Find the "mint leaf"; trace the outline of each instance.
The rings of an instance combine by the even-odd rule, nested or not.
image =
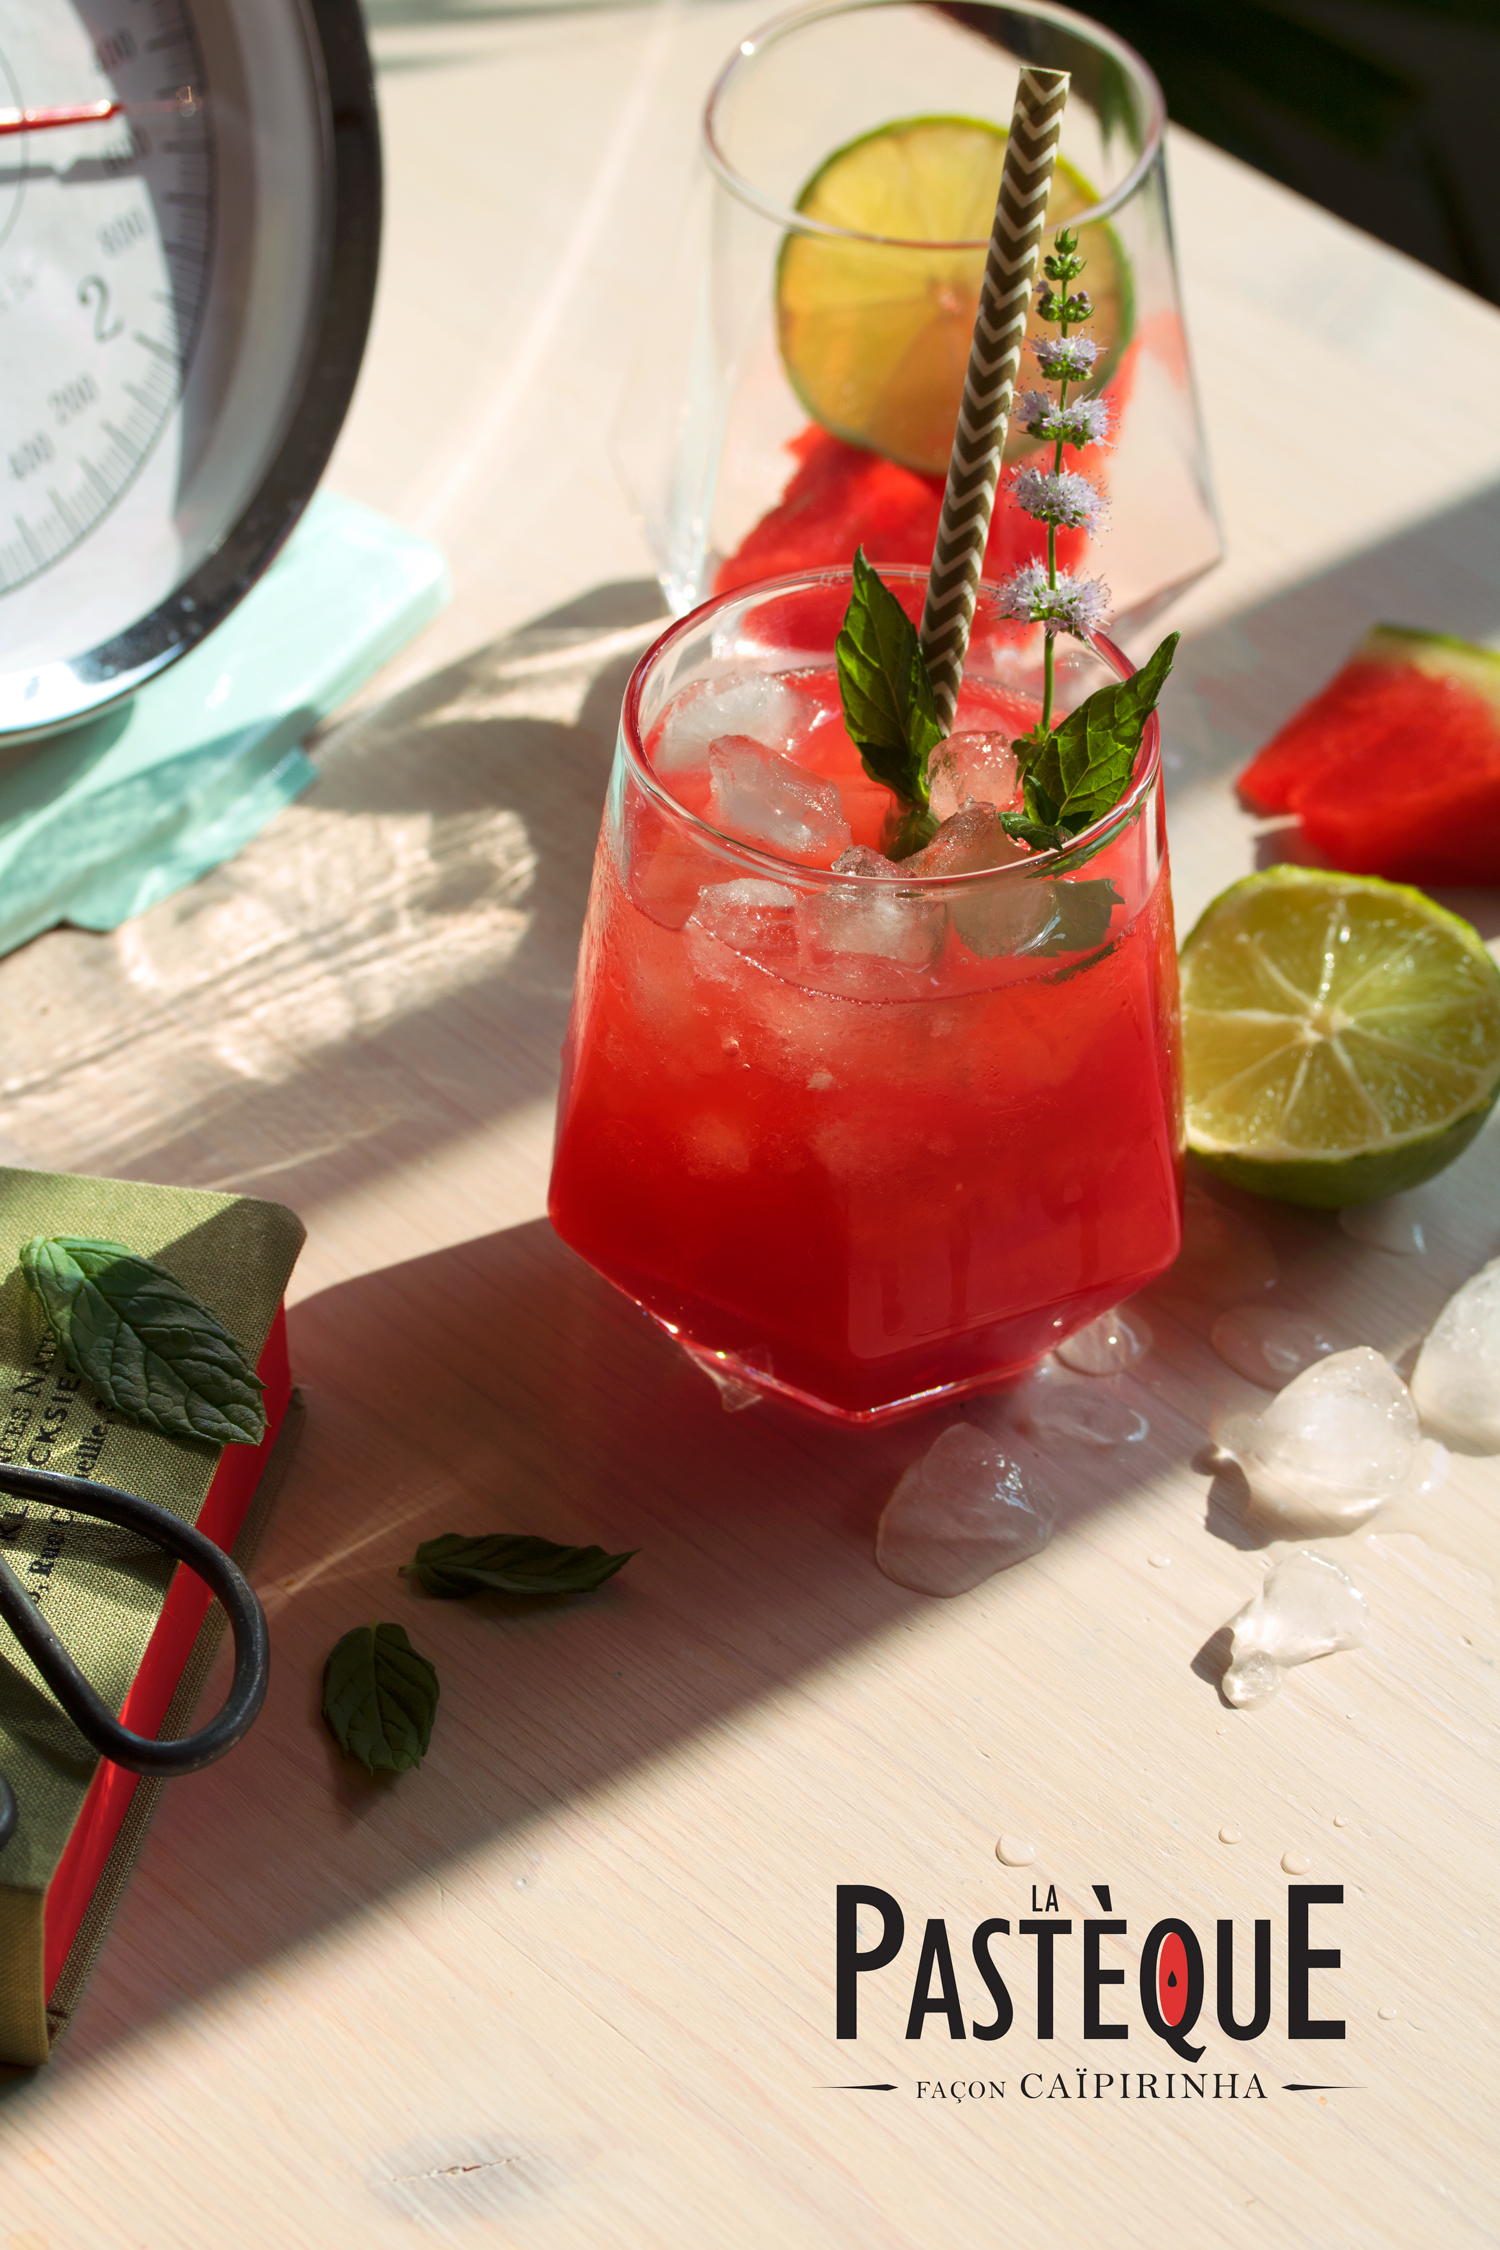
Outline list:
[[[998,817],[1005,833],[1027,844],[1034,850],[1045,851],[1060,849],[1066,841],[1066,833],[1060,828],[1033,818],[1026,813],[1002,812]]]
[[[468,1536],[450,1533],[419,1543],[413,1562],[402,1566],[400,1574],[415,1577],[426,1593],[442,1598],[460,1598],[486,1590],[523,1595],[566,1595],[595,1589],[622,1568],[638,1550],[612,1555],[599,1546],[569,1547],[535,1536],[499,1534]]]
[[[845,726],[868,774],[914,808],[926,808],[928,801],[927,762],[931,752],[944,738],[925,661],[915,629],[895,595],[884,584],[859,547],[854,555],[852,596],[835,648]]]
[[[71,1368],[89,1383],[101,1402],[129,1420],[169,1436],[199,1439],[219,1445],[261,1443],[266,1429],[261,1383],[240,1343],[170,1273],[117,1242],[92,1238],[36,1236],[20,1250],[20,1268]]]
[[[1028,737],[1013,745],[1024,764],[1025,809],[1033,821],[1076,835],[1102,817],[1126,794],[1146,723],[1171,666],[1179,634],[1168,635],[1144,666],[1129,679],[1096,690],[1039,745]]]
[[[338,1641],[325,1663],[322,1714],[341,1751],[371,1772],[399,1774],[419,1765],[428,1748],[440,1691],[436,1671],[430,1661],[413,1648],[403,1627],[390,1622],[356,1627]]]
[[[1046,957],[1074,952],[1088,952],[1099,946],[1107,935],[1113,907],[1121,902],[1121,896],[1111,879],[1104,878],[1075,882],[1054,883],[1054,916],[1036,941],[1024,951]]]

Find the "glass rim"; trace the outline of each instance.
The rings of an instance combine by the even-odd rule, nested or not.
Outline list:
[[[810,884],[814,889],[853,883],[890,884],[891,876],[845,873],[784,859],[772,851],[725,832],[683,806],[647,761],[640,720],[641,697],[649,670],[679,636],[731,604],[852,581],[851,566],[830,566],[779,576],[713,596],[687,614],[672,620],[639,658],[627,681],[622,704],[620,736],[633,778],[667,815],[768,879]],[[1062,847],[996,867],[946,875],[923,875],[900,879],[903,893],[948,897],[958,887],[1066,876],[1120,834],[1145,804],[1161,775],[1159,714],[1154,708],[1148,715],[1130,789],[1101,818]],[[1102,632],[1083,642],[1125,681],[1139,668]],[[914,565],[883,565],[882,578],[926,585],[927,572]],[[978,594],[1001,595],[1003,588],[982,580]]]
[[[738,200],[774,222],[780,230],[890,248],[929,251],[984,251],[990,239],[926,240],[913,237],[879,235],[842,228],[787,207],[761,191],[732,165],[719,139],[717,113],[736,76],[765,47],[814,22],[894,5],[910,5],[912,0],[819,0],[770,19],[742,40],[715,77],[702,113],[701,130],[709,167]],[[1050,0],[982,0],[980,4],[1050,22],[1112,56],[1137,83],[1146,98],[1147,127],[1143,151],[1122,182],[1106,197],[1069,217],[1068,226],[1078,229],[1110,219],[1135,192],[1160,157],[1167,114],[1164,96],[1155,75],[1138,52],[1104,26]]]

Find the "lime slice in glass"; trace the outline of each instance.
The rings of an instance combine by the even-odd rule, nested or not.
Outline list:
[[[1188,1147],[1203,1164],[1242,1189],[1292,1202],[1339,1209],[1409,1189],[1449,1164],[1476,1134],[1500,1091],[1500,974],[1474,928],[1417,892],[1379,879],[1280,865],[1235,883],[1209,906],[1183,945],[1181,964]]]
[[[992,227],[1008,134],[995,124],[953,115],[893,121],[831,154],[801,192],[796,208],[811,218],[874,241],[790,231],[783,240],[777,271],[778,339],[788,378],[807,412],[834,435],[928,475],[947,473],[985,262],[984,247]],[[1133,316],[1129,270],[1114,229],[1099,221],[1081,230],[1080,253],[1088,262],[1079,285],[1089,290],[1096,310],[1087,330],[1102,350],[1088,393],[1106,384],[1129,337]],[[1058,161],[1046,210],[1049,233],[1098,200],[1092,188],[1071,166]],[[1007,442],[1007,459],[1032,451],[1038,442],[1015,430]],[[1033,365],[1022,376],[1040,380]]]

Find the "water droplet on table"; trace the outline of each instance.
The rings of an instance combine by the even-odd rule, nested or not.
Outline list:
[[[1391,2005],[1383,2005],[1378,2008],[1377,2013],[1380,2020],[1387,2021],[1397,2020],[1401,2014],[1398,2007]]]
[[[1150,1568],[1163,1569],[1171,1566],[1172,1557],[1164,1553],[1154,1552],[1147,1557]]]
[[[1081,1384],[1035,1382],[1018,1401],[1014,1410],[1025,1426],[1041,1439],[1063,1439],[1102,1449],[1139,1442],[1150,1433],[1147,1418],[1113,1395]]]
[[[1209,1335],[1215,1354],[1236,1372],[1265,1389],[1278,1390],[1321,1358],[1347,1349],[1347,1340],[1336,1336],[1313,1317],[1269,1304],[1250,1304],[1230,1308],[1218,1316]]]
[[[1333,1825],[1340,1828],[1348,1826],[1349,1822],[1347,1816],[1335,1815],[1333,1818]]]
[[[1002,1835],[996,1844],[996,1856],[1005,1865],[1016,1867],[1030,1865],[1037,1857],[1037,1847],[1028,1841],[1009,1835]]]
[[[1128,1306],[1118,1306],[1100,1316],[1056,1347],[1056,1357],[1075,1372],[1102,1378],[1125,1371],[1151,1349],[1153,1334],[1143,1315]]]
[[[1231,1826],[1221,1826],[1218,1832],[1218,1837],[1221,1842],[1228,1845],[1237,1844],[1243,1840],[1242,1832],[1239,1828]]]
[[[1340,1211],[1338,1220],[1341,1230],[1355,1240],[1397,1255],[1423,1255],[1426,1250],[1425,1232],[1420,1215],[1421,1206],[1410,1196],[1398,1195],[1381,1201],[1353,1206]]]
[[[1293,1850],[1287,1850],[1282,1856],[1280,1864],[1283,1871],[1290,1875],[1303,1875],[1310,1871],[1311,1861],[1306,1854]]]

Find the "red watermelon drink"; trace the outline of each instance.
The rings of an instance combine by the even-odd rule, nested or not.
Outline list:
[[[867,774],[843,726],[832,645],[849,596],[849,574],[826,570],[719,599],[673,626],[638,665],[627,690],[568,1031],[550,1209],[557,1232],[711,1370],[850,1422],[873,1420],[1004,1379],[1163,1271],[1179,1249],[1181,1143],[1175,960],[1154,716],[1122,801],[1063,851],[1029,852],[1000,833],[991,808],[1020,801],[1008,744],[1036,715],[1043,637],[982,592],[952,740],[932,758],[935,837],[897,868],[884,857],[896,800]],[[1105,661],[1083,648],[1058,677],[1062,706],[1111,676]],[[922,573],[885,574],[909,616],[921,609]]]

